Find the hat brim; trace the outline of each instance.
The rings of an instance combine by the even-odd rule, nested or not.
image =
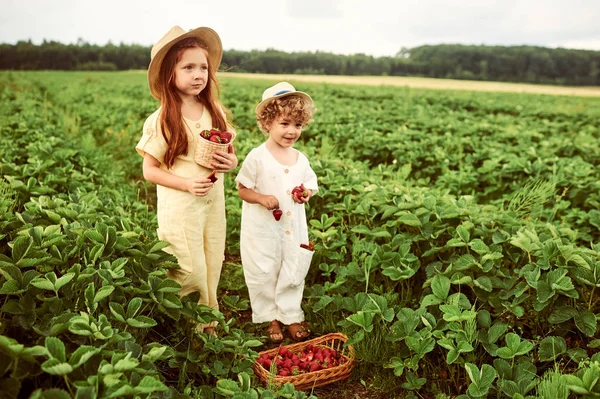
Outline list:
[[[290,91],[281,94],[270,97],[262,101],[257,105],[255,110],[257,115],[261,113],[268,103],[276,99],[291,96],[295,96],[303,98],[312,104],[313,102],[312,98],[306,93],[299,91]]]
[[[148,83],[152,96],[158,100],[161,100],[161,87],[159,80],[160,69],[165,57],[169,51],[174,45],[182,40],[193,37],[197,38],[208,46],[208,61],[211,66],[214,66],[213,70],[216,71],[221,63],[223,52],[221,40],[219,36],[213,29],[206,27],[199,27],[175,38],[164,45],[152,58],[148,68]]]

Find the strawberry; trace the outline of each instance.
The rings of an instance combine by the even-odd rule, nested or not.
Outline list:
[[[321,367],[318,362],[314,362],[310,364],[309,369],[310,372],[317,371],[321,369]]]
[[[230,143],[232,138],[232,134],[229,132],[220,132],[219,136],[220,136],[222,143],[227,144],[225,143]]]
[[[303,185],[302,183],[300,186],[298,186],[294,187],[292,191],[292,195],[296,197],[297,199],[306,198],[309,196],[309,193]]]
[[[221,144],[221,139],[219,135],[211,135],[209,141]]]
[[[310,241],[309,240],[309,244],[305,244],[301,243],[300,246],[300,247],[310,251],[314,251],[314,242]]]
[[[281,209],[276,209],[272,212],[276,221],[279,221],[281,218],[283,213]]]
[[[207,177],[212,183],[214,183],[219,179],[216,176],[216,172],[214,169],[211,174]]]
[[[211,135],[211,131],[209,130],[204,130],[200,132],[200,136],[205,139],[208,140],[209,140]]]
[[[289,351],[287,347],[283,346],[279,346],[278,353],[279,354],[283,356],[286,356]]]
[[[212,128],[211,130],[210,128],[210,134],[213,135],[218,135],[220,134],[220,130],[216,128]]]

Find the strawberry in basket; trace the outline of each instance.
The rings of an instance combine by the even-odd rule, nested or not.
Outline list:
[[[205,139],[215,143],[224,144],[229,144],[231,141],[233,136],[231,132],[221,131],[217,128],[213,128],[209,130],[204,130],[200,132],[200,136]]]

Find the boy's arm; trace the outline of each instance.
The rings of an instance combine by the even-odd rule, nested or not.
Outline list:
[[[187,191],[197,196],[205,196],[213,186],[213,184],[207,177],[203,178],[186,178],[178,176],[161,169],[160,167],[161,163],[151,155],[145,152],[143,162],[143,175],[145,179],[155,184],[174,189],[183,191]]]
[[[238,193],[241,199],[248,203],[255,204],[259,204],[270,210],[279,208],[279,204],[277,198],[272,195],[264,195],[246,187],[240,183],[238,183]]]

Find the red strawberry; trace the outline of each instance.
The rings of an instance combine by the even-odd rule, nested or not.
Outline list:
[[[214,169],[211,174],[207,177],[212,183],[214,183],[219,179],[216,176],[216,172]]]
[[[280,346],[278,352],[280,355],[284,356],[289,352],[287,347],[283,346]]]
[[[214,134],[218,135],[220,134],[220,130],[216,128],[212,128],[211,130],[210,128],[210,134],[212,135],[216,135]]]
[[[321,369],[321,366],[316,362],[314,362],[310,364],[309,369],[310,372],[317,371]]]
[[[217,143],[221,144],[219,143],[221,143],[221,139],[219,135],[218,134],[216,135],[211,135],[209,141]]]
[[[211,135],[211,132],[208,130],[204,130],[200,132],[200,136],[205,139],[209,140]]]
[[[294,187],[292,191],[292,195],[299,199],[303,198],[307,198],[309,195],[309,194],[305,187],[302,184],[299,186]]]
[[[281,218],[283,213],[281,209],[276,209],[272,212],[276,221],[279,221]]]
[[[229,132],[221,132],[219,135],[221,139],[222,143],[224,143],[225,144],[230,142],[232,138],[232,134]]]

